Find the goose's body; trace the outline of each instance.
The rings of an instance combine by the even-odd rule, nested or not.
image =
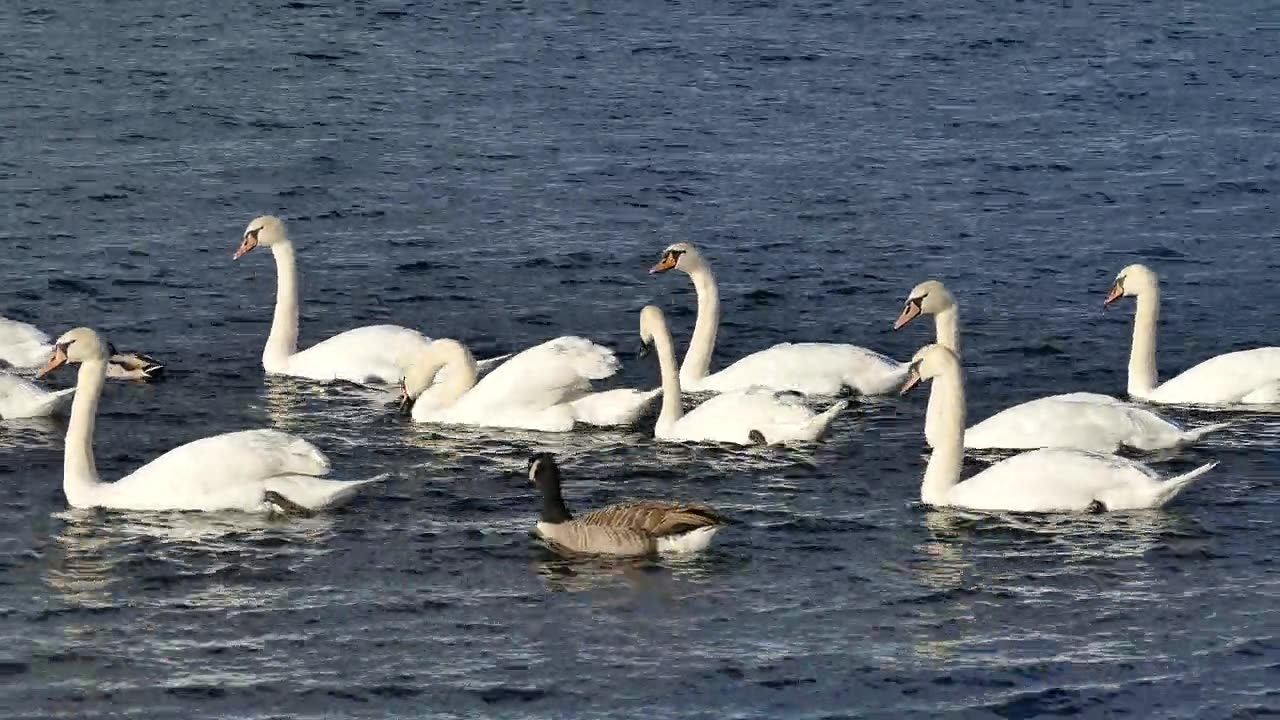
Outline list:
[[[106,374],[106,346],[94,331],[79,327],[61,336],[43,375],[68,361],[81,363],[66,441],[63,490],[70,506],[80,508],[96,507],[129,510],[172,510],[269,512],[283,503],[292,509],[319,510],[339,506],[370,481],[339,481],[324,478],[330,467],[328,460],[312,443],[275,430],[254,430],[228,433],[205,438],[177,447],[114,483],[103,483],[97,474],[92,445],[96,412]]]
[[[1128,394],[1152,403],[1216,405],[1265,404],[1280,403],[1280,347],[1265,347],[1228,353],[1208,359],[1162,384],[1158,382],[1156,356],[1160,298],[1159,282],[1156,274],[1144,265],[1136,264],[1127,267],[1119,273],[1105,303],[1109,305],[1122,297],[1131,296],[1137,298],[1131,352],[1128,370]]]
[[[562,498],[559,469],[551,455],[543,453],[530,459],[530,476],[542,495],[542,511],[536,526],[537,534],[552,547],[574,553],[626,556],[639,556],[660,553],[690,553],[707,549],[719,529],[731,521],[707,507],[691,504],[649,500],[616,504],[575,517],[567,509]]]
[[[661,368],[663,403],[655,428],[655,437],[664,440],[731,443],[738,444],[776,444],[816,441],[824,435],[836,416],[848,406],[848,401],[838,401],[823,413],[815,413],[795,394],[759,387],[722,393],[710,398],[685,414],[681,405],[681,381],[676,370],[673,344],[661,310],[648,305],[641,312],[641,337],[645,347],[655,346]]]
[[[693,282],[698,300],[698,311],[693,334],[680,373],[681,388],[687,392],[727,392],[755,387],[820,395],[839,394],[850,391],[863,395],[882,395],[897,391],[905,378],[907,366],[877,352],[855,345],[832,343],[782,343],[747,356],[717,372],[711,374],[710,369],[719,323],[719,302],[718,287],[707,263],[693,246],[687,243],[678,243],[667,248],[660,261],[650,271],[655,273],[678,269],[687,273]]]
[[[1099,393],[1078,392],[1043,397],[1002,410],[967,429],[964,434],[964,447],[978,449],[1070,448],[1109,453],[1125,448],[1143,451],[1178,448],[1194,443],[1209,434],[1226,427],[1226,423],[1209,425],[1189,430],[1146,408]],[[954,298],[941,282],[930,280],[916,286],[911,292],[894,329],[899,329],[921,315],[932,315],[935,319],[936,342],[959,355],[959,330],[958,307]],[[938,431],[932,420],[926,423],[926,442],[936,447]]]
[[[431,339],[415,330],[395,325],[379,325],[362,327],[341,333],[302,351],[298,350],[299,307],[297,265],[294,247],[287,234],[283,221],[273,216],[263,216],[253,220],[246,229],[242,243],[232,259],[237,259],[260,245],[271,249],[277,268],[277,296],[271,329],[262,357],[263,368],[269,374],[289,376],[324,382],[339,380],[358,383],[398,383],[405,377],[413,361],[430,346]],[[496,358],[479,363],[481,371],[487,370],[504,358]]]
[[[1034,450],[1000,462],[961,482],[965,405],[963,373],[957,356],[947,347],[937,344],[924,347],[914,358],[907,390],[923,379],[933,379],[929,411],[939,435],[922,482],[921,498],[926,504],[993,511],[1037,512],[1096,512],[1162,507],[1217,463],[1209,463],[1183,475],[1162,479],[1146,465],[1112,455],[1062,448]]]
[[[406,401],[412,404],[411,416],[415,422],[517,428],[553,432],[568,432],[578,423],[606,426],[631,424],[656,398],[660,391],[616,390],[594,393],[590,382],[612,376],[621,367],[613,352],[582,337],[562,336],[517,353],[477,382],[476,364],[469,351],[455,340],[439,339],[415,360],[406,379]],[[431,385],[438,372],[441,378]]]
[[[41,417],[63,413],[70,405],[75,388],[53,391],[46,390],[23,378],[4,372],[0,372],[0,418],[8,420]]]

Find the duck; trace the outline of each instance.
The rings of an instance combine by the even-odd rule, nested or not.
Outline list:
[[[1127,391],[1130,396],[1155,404],[1231,405],[1280,404],[1280,347],[1271,346],[1226,353],[1207,359],[1163,383],[1159,383],[1156,358],[1160,297],[1159,278],[1146,264],[1131,264],[1120,271],[1104,301],[1105,308],[1125,297],[1135,297],[1136,307],[1128,374]]]
[[[657,274],[678,270],[687,274],[693,282],[698,304],[694,330],[684,360],[679,369],[681,386],[685,392],[722,392],[757,387],[796,392],[806,395],[835,395],[853,393],[868,396],[888,395],[897,391],[905,377],[906,365],[883,354],[856,345],[835,343],[781,343],[749,355],[714,373],[709,372],[717,335],[720,315],[718,286],[707,261],[693,244],[681,242],[667,247],[649,273]]]
[[[822,413],[816,413],[806,405],[801,393],[756,386],[741,390],[723,392],[708,399],[685,414],[681,404],[681,381],[677,371],[673,342],[662,311],[657,306],[649,305],[642,308],[640,320],[641,354],[645,357],[656,350],[662,377],[662,405],[655,427],[655,438],[660,440],[729,443],[741,445],[770,445],[817,441],[827,432],[832,422],[850,404],[847,399],[837,401]]]
[[[590,382],[607,378],[619,371],[620,363],[612,350],[579,336],[561,336],[515,354],[480,380],[476,363],[467,347],[455,339],[437,339],[416,357],[402,383],[400,409],[416,422],[534,430],[546,432],[569,432],[579,424],[609,427],[632,425],[656,400],[661,389],[641,390],[625,388],[595,392]]]
[[[241,511],[255,513],[308,514],[341,506],[363,488],[381,478],[347,481],[324,478],[330,471],[329,459],[313,444],[294,435],[270,429],[245,430],[206,437],[174,448],[116,482],[103,482],[97,473],[93,445],[96,416],[109,364],[109,344],[92,328],[77,327],[58,337],[51,357],[36,377],[44,377],[67,363],[80,365],[65,439],[63,489],[68,504],[74,508],[102,508],[135,511]]]
[[[694,504],[654,500],[624,502],[597,509],[575,517],[568,510],[561,493],[561,473],[554,457],[548,453],[537,453],[530,458],[528,464],[529,477],[541,495],[542,507],[536,530],[537,535],[553,548],[574,553],[619,556],[643,556],[661,553],[695,553],[707,549],[720,528],[735,522],[709,508]]]
[[[1123,448],[1141,452],[1185,448],[1231,425],[1228,421],[1187,429],[1148,408],[1104,394],[1085,392],[1075,392],[1037,398],[1002,410],[965,430],[964,447],[972,449],[1028,449],[1058,446],[1113,454]],[[908,295],[902,311],[893,326],[896,332],[918,317],[929,315],[934,318],[936,343],[948,347],[960,358],[959,310],[955,298],[941,281],[930,279],[915,286]],[[926,424],[926,443],[936,447],[937,429]]]
[[[1115,455],[1065,448],[1045,448],[1022,453],[992,465],[972,477],[961,481],[966,405],[963,371],[958,356],[942,344],[930,344],[920,349],[912,358],[903,395],[926,380],[932,381],[931,395],[936,398],[927,411],[935,416],[938,435],[921,484],[921,501],[929,506],[966,508],[972,510],[1041,513],[1096,513],[1157,508],[1166,505],[1219,463],[1210,461],[1189,472],[1166,479],[1142,463]]]
[[[43,365],[53,351],[49,336],[35,326],[0,316],[0,367],[22,370],[36,369]],[[111,347],[111,355],[107,369],[107,378],[146,381],[159,378],[165,366],[150,355],[132,351],[118,351]]]
[[[298,276],[295,250],[282,219],[267,214],[253,219],[246,228],[241,243],[232,256],[235,262],[258,247],[269,248],[275,260],[277,272],[277,295],[271,328],[262,356],[262,366],[267,374],[287,376],[322,382],[343,381],[360,384],[375,383],[394,385],[404,377],[412,361],[430,346],[431,339],[416,330],[389,324],[359,327],[336,335],[302,351],[298,351],[299,313]],[[485,372],[503,361],[505,356],[479,362],[480,372]]]

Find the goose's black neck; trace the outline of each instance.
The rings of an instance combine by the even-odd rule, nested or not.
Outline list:
[[[531,461],[531,475],[542,496],[542,507],[540,521],[556,524],[572,521],[572,516],[565,504],[561,492],[561,479],[559,469],[551,455],[543,454],[534,457]]]

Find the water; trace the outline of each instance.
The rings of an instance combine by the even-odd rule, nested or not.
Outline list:
[[[212,433],[264,425],[301,433],[324,448],[345,478],[392,472],[386,485],[338,514],[303,521],[68,511],[60,490],[62,425],[5,425],[0,432],[0,717],[1031,717],[1044,714],[1223,719],[1280,711],[1276,419],[1260,414],[1160,466],[1171,473],[1214,458],[1223,464],[1164,512],[1080,519],[988,516],[930,510],[918,504],[925,394],[862,404],[842,417],[824,446],[773,453],[655,444],[640,430],[555,437],[409,427],[369,392],[264,379],[258,362],[273,304],[274,268],[265,253],[229,261],[246,222],[265,211],[287,217],[303,264],[303,345],[359,324],[392,321],[468,342],[481,357],[572,332],[618,348],[626,364],[618,385],[653,386],[657,369],[632,355],[641,305],[665,307],[683,346],[693,319],[688,278],[645,274],[667,243],[691,239],[713,260],[726,313],[715,366],[782,339],[854,341],[904,360],[931,335],[923,323],[890,331],[908,289],[931,275],[945,280],[961,302],[972,417],[1052,391],[1122,392],[1133,304],[1104,313],[1100,302],[1117,270],[1136,259],[1152,263],[1165,282],[1160,361],[1165,377],[1215,353],[1273,342],[1280,24],[1268,2],[1210,3],[459,3],[352,2],[100,3],[77,1],[0,8],[0,176],[5,202],[0,312],[57,333],[83,323],[168,361],[169,381],[149,387],[112,383],[104,396],[96,448],[103,477],[116,478],[174,445]],[[687,561],[589,562],[559,560],[529,538],[536,503],[522,467],[537,449],[560,456],[571,506],[585,508],[632,496],[675,496],[709,503],[741,520],[708,555]],[[1217,417],[1171,409],[1196,424]]]

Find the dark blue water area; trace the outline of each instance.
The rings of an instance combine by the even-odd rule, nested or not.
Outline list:
[[[57,334],[80,324],[165,360],[170,375],[154,386],[111,382],[103,398],[95,450],[101,475],[116,479],[171,447],[217,432],[269,426],[308,437],[332,457],[335,477],[391,476],[341,512],[292,521],[243,516],[69,511],[60,487],[63,423],[4,423],[0,435],[0,717],[531,717],[634,718],[1039,717],[1242,718],[1280,712],[1280,587],[1275,414],[1163,410],[1180,421],[1234,420],[1231,429],[1154,465],[1168,474],[1214,459],[1222,464],[1163,511],[1077,518],[988,515],[931,509],[919,503],[926,393],[856,403],[816,448],[740,450],[653,442],[651,417],[632,431],[547,435],[411,426],[376,392],[264,378],[259,359],[274,305],[275,270],[266,252],[230,260],[249,219],[270,212],[286,218],[301,261],[303,346],[358,325],[393,322],[466,342],[480,358],[571,333],[617,348],[625,369],[608,386],[654,387],[657,368],[633,355],[642,305],[663,306],[683,348],[694,319],[694,293],[684,274],[646,274],[668,243],[694,241],[716,269],[724,311],[714,367],[788,339],[853,342],[905,360],[932,336],[926,321],[891,331],[909,289],[930,276],[944,280],[960,302],[971,419],[1050,392],[1124,392],[1133,303],[1101,308],[1112,277],[1129,262],[1148,262],[1163,278],[1160,363],[1164,378],[1220,352],[1276,343],[1277,195],[1280,185],[1280,13],[1271,2],[434,2],[86,2],[0,5],[0,313]],[[541,449],[561,458],[570,505],[584,509],[631,497],[673,497],[709,503],[740,520],[696,558],[614,562],[559,558],[529,537],[537,506],[524,461]]]

